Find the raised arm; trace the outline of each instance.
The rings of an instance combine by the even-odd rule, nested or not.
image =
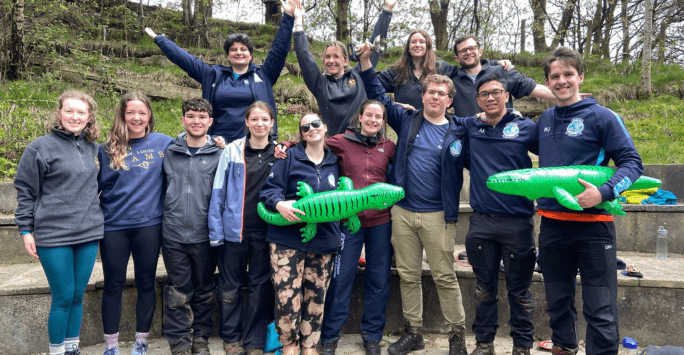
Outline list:
[[[300,0],[283,0],[282,5],[284,12],[279,28],[276,34],[270,50],[262,66],[262,73],[268,78],[271,83],[276,83],[285,64],[290,45],[293,27],[295,22],[294,13],[297,4],[300,4]]]
[[[294,44],[298,62],[301,70],[304,81],[308,89],[315,95],[316,93],[316,82],[321,79],[323,75],[309,50],[309,43],[303,28],[303,20],[304,12],[301,3],[294,10],[295,23]]]
[[[398,0],[386,0],[383,7],[384,8],[376,23],[372,35],[371,33],[370,41],[372,44],[376,37],[380,36],[386,39],[390,22],[392,17],[392,10],[396,4]],[[373,67],[377,64],[380,58],[380,53],[373,52],[370,59]]]
[[[173,63],[177,65],[189,75],[193,79],[201,83],[204,76],[209,74],[213,69],[212,67],[175,44],[175,43],[164,36],[163,34],[157,35],[151,28],[147,27],[144,31],[149,36],[153,38],[155,44],[158,45],[168,59]]]

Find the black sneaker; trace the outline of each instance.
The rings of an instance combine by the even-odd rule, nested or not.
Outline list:
[[[335,355],[336,348],[337,346],[337,342],[332,342],[334,343],[321,343],[320,348],[319,355]]]
[[[487,343],[483,343],[477,342],[476,347],[472,353],[469,355],[495,355],[495,350],[493,342]]]
[[[380,355],[381,353],[381,349],[380,342],[376,341],[365,341],[364,340],[363,345],[366,350],[366,355]]]
[[[453,326],[451,331],[449,334],[449,355],[468,355],[465,342],[465,327]]]

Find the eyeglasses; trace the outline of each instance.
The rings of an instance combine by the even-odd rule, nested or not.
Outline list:
[[[501,97],[505,91],[506,90],[496,90],[489,92],[485,91],[478,93],[477,98],[481,100],[486,100],[491,94],[492,98],[497,99]]]
[[[303,133],[305,133],[309,131],[311,127],[316,129],[321,127],[322,125],[322,123],[320,119],[315,119],[317,120],[312,121],[308,124],[301,125],[300,127],[300,131]]]
[[[457,51],[459,55],[464,55],[470,52],[476,52],[478,48],[477,46],[470,46],[472,47],[463,48]]]
[[[447,96],[448,94],[444,92],[440,91],[432,90],[427,90],[426,93],[431,96],[437,95],[441,98],[443,98]]]

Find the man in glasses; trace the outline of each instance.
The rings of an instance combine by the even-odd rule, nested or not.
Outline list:
[[[536,260],[533,217],[534,211],[533,202],[525,197],[502,194],[487,188],[486,181],[490,175],[504,171],[531,168],[532,163],[527,151],[537,154],[538,136],[535,123],[528,118],[521,117],[505,106],[510,97],[505,80],[496,74],[488,74],[480,77],[477,83],[477,94],[470,98],[475,100],[485,114],[486,122],[474,117],[458,118],[466,128],[470,147],[470,204],[473,209],[465,242],[468,259],[477,278],[475,293],[476,314],[472,327],[477,343],[472,355],[494,355],[494,340],[498,326],[498,290],[500,262],[503,257],[510,312],[510,322],[513,345],[512,355],[529,355],[533,343],[534,327],[533,322],[534,300],[529,289]]]
[[[449,76],[453,81],[458,94],[454,98],[452,105],[455,111],[456,116],[463,117],[473,116],[482,111],[477,102],[473,100],[477,93],[476,84],[478,79],[488,74],[496,74],[503,78],[507,84],[505,90],[517,99],[528,95],[537,98],[553,101],[555,98],[546,86],[537,84],[534,80],[512,69],[507,71],[495,62],[491,62],[481,58],[483,51],[475,36],[467,35],[456,39],[454,47],[455,59],[460,63],[460,67],[454,66]],[[512,98],[508,97],[507,108],[513,108]]]
[[[452,80],[444,75],[429,75],[422,83],[422,93],[423,110],[409,111],[396,104],[387,96],[370,62],[370,45],[367,43],[359,49],[360,55],[361,75],[368,98],[380,101],[386,107],[388,124],[396,131],[398,136],[393,165],[388,175],[388,182],[404,188],[406,197],[392,206],[392,243],[396,257],[397,270],[401,281],[400,288],[404,321],[404,334],[387,348],[391,355],[405,355],[411,351],[423,349],[425,345],[422,337],[423,317],[423,296],[421,282],[423,250],[427,256],[431,274],[436,285],[441,308],[449,334],[449,355],[467,355],[465,344],[465,316],[460,289],[454,270],[454,245],[464,167],[468,145],[464,127],[456,125],[454,119],[446,115],[447,108],[451,105],[455,92]]]

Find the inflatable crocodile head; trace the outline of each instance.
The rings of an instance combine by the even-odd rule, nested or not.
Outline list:
[[[367,193],[368,209],[374,209],[378,210],[387,208],[398,201],[404,198],[405,194],[403,188],[394,185],[383,183],[376,183],[362,190]]]

